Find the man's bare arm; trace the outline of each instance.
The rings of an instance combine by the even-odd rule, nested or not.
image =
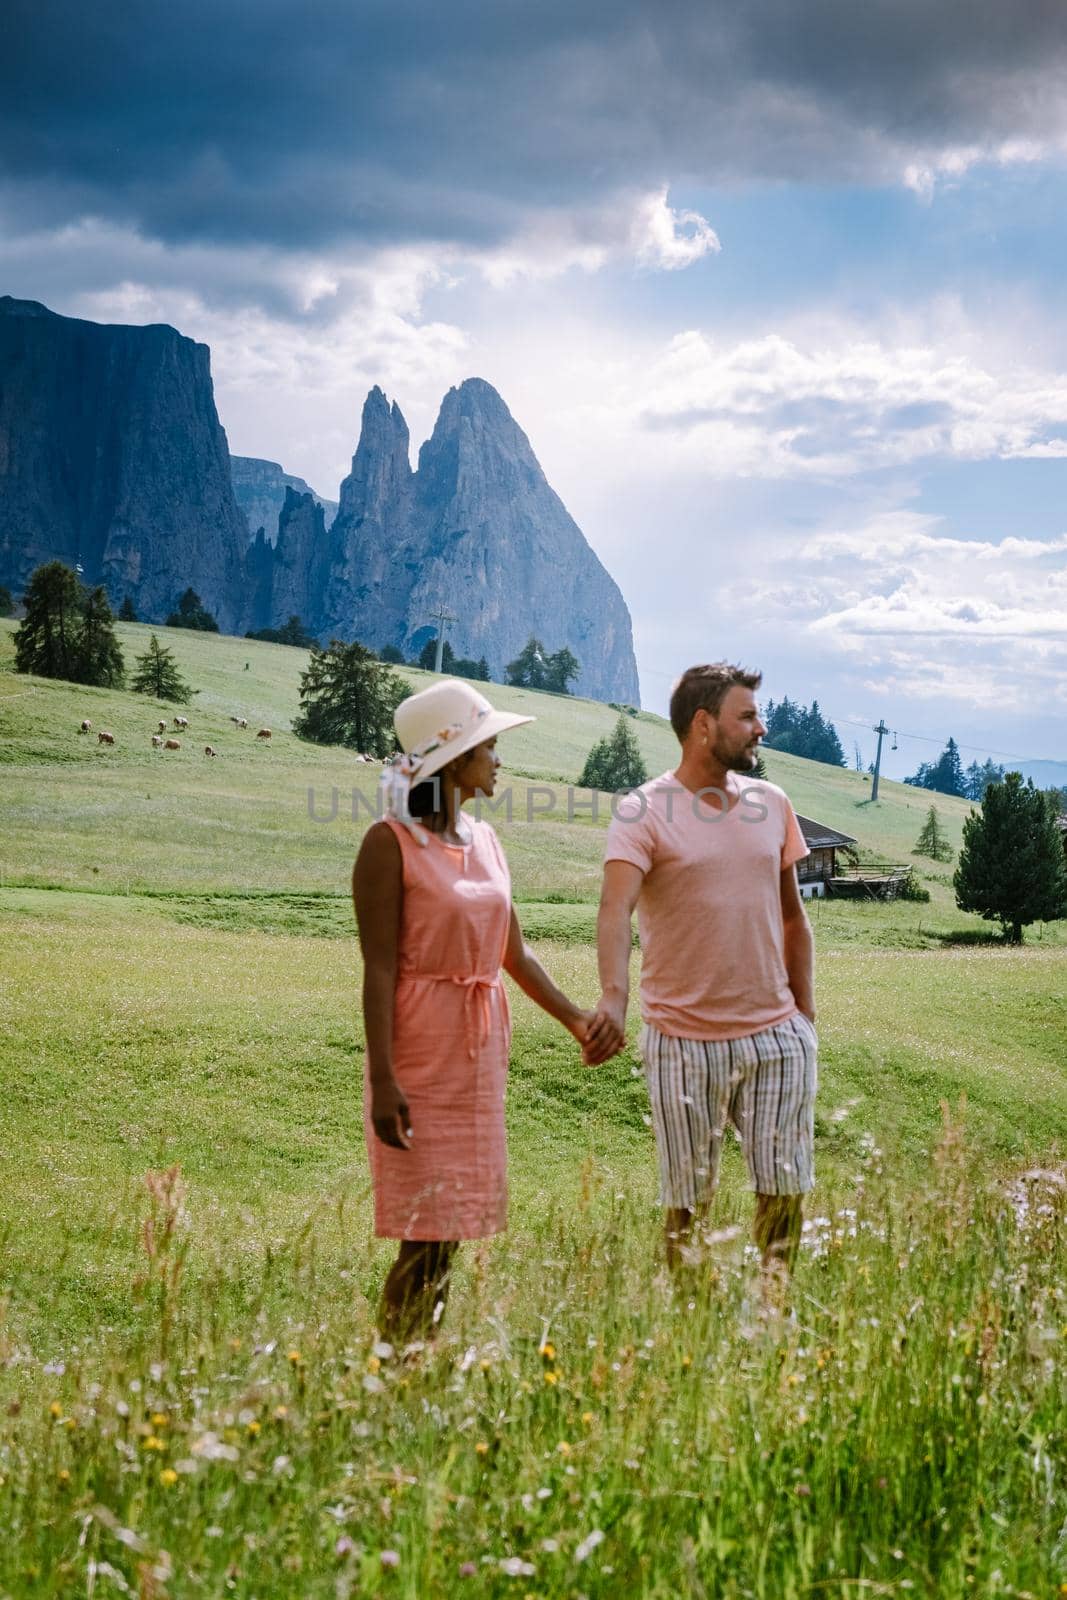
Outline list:
[[[640,891],[644,875],[639,867],[621,860],[608,860],[604,868],[597,929],[598,964],[602,995],[594,1015],[593,1030],[602,1019],[620,1030],[624,1030],[629,991],[629,971],[631,951],[631,919]]]
[[[798,884],[795,867],[791,865],[781,872],[781,902],[784,931],[784,954],[789,984],[798,1009],[814,1024],[815,1016],[814,983],[814,945],[812,932]]]

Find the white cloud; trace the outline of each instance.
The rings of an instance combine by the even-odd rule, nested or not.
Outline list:
[[[635,257],[639,265],[651,268],[672,271],[686,268],[707,255],[720,253],[721,245],[718,236],[707,220],[698,213],[690,210],[675,211],[668,205],[668,188],[664,188],[643,198],[636,208],[632,233]]]
[[[986,165],[1002,168],[1019,165],[1031,165],[1052,159],[1064,153],[1064,139],[1046,140],[1015,138],[992,144],[972,144],[964,146],[950,146],[908,162],[903,173],[903,183],[923,200],[930,203],[938,187],[952,187],[964,178],[975,167]]]

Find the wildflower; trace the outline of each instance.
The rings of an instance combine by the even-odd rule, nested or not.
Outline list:
[[[256,1419],[252,1419],[247,1424],[247,1432],[253,1437],[259,1434],[261,1430],[261,1423]]]
[[[367,1361],[367,1369],[370,1373],[375,1374],[380,1370],[381,1364],[381,1359],[375,1355],[371,1355]]]
[[[354,1541],[347,1535],[341,1535],[337,1540],[335,1544],[335,1554],[339,1557],[344,1557],[352,1554],[356,1548]]]
[[[178,1480],[178,1474],[172,1467],[167,1467],[162,1469],[159,1475],[160,1481],[165,1487],[172,1487]]]
[[[556,1385],[559,1381],[557,1372],[546,1370],[543,1375],[544,1381],[547,1385]]]
[[[475,1446],[476,1453],[480,1456],[484,1456],[488,1454],[489,1446],[485,1441],[478,1441]]]
[[[569,1442],[565,1440],[560,1440],[557,1446],[557,1451],[561,1456],[568,1457],[572,1452],[572,1447]]]
[[[463,1562],[458,1569],[460,1577],[472,1577],[477,1575],[477,1566],[475,1562],[467,1560]]]
[[[164,1442],[155,1435],[149,1435],[143,1442],[142,1448],[148,1451],[163,1451],[167,1448]]]
[[[287,1360],[295,1367],[300,1367],[303,1363],[303,1359],[301,1353],[298,1349],[292,1348],[287,1353]]]
[[[235,1353],[241,1349],[242,1343],[241,1339],[238,1337],[232,1337],[229,1342],[230,1349]]]
[[[533,1564],[515,1556],[500,1559],[500,1569],[506,1576],[533,1576],[536,1570]]]
[[[163,1428],[167,1426],[169,1422],[168,1416],[164,1413],[156,1411],[151,1414],[150,1421],[155,1428]]]
[[[59,1483],[65,1485],[70,1482],[70,1471],[64,1468],[65,1469],[60,1469],[57,1475]]]
[[[685,1370],[692,1366],[692,1357],[686,1353],[681,1359],[681,1365]]]
[[[581,1420],[587,1426],[591,1425],[594,1420],[594,1413],[590,1411],[586,1411],[582,1413]]]
[[[812,1491],[806,1483],[801,1483],[796,1485],[795,1493],[800,1497],[809,1497]]]
[[[479,1362],[480,1368],[483,1372],[491,1370],[492,1364],[490,1360],[486,1358],[484,1358]]]
[[[555,1348],[551,1342],[546,1341],[540,1347],[540,1354],[545,1360],[550,1362],[555,1360],[556,1354]]]
[[[60,1401],[53,1401],[50,1405],[49,1410],[52,1417],[58,1419],[62,1414],[63,1409]]]
[[[800,1374],[793,1373],[788,1376],[788,1382],[789,1386],[798,1386],[802,1381]]]
[[[288,1409],[284,1404],[280,1404],[275,1409],[273,1414],[276,1421],[284,1421],[288,1416]]]
[[[586,1560],[591,1553],[603,1542],[605,1536],[602,1530],[594,1528],[576,1548],[574,1557],[576,1562],[580,1563]]]
[[[383,1550],[380,1554],[380,1562],[382,1567],[394,1569],[399,1567],[401,1558],[398,1552],[391,1550]]]

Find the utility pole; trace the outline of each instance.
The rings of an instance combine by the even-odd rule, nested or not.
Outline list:
[[[872,731],[877,734],[878,740],[871,792],[871,802],[877,801],[878,797],[882,740],[890,731],[884,724],[884,718],[880,718],[880,722]]]
[[[441,609],[429,615],[438,622],[438,628],[436,644],[435,672],[439,674],[442,670],[444,639],[444,628],[446,624],[455,623],[457,618],[446,613]]]

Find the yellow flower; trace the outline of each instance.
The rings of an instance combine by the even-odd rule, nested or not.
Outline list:
[[[299,1350],[293,1348],[288,1351],[287,1358],[293,1366],[298,1366],[302,1364],[302,1356]]]
[[[63,1409],[61,1403],[57,1401],[53,1401],[50,1405],[49,1409],[50,1413],[53,1418],[59,1418],[62,1414]]]
[[[68,1431],[73,1431],[77,1429],[78,1424],[75,1418],[66,1418],[65,1425]]]
[[[166,1447],[163,1441],[154,1435],[150,1435],[144,1439],[142,1448],[148,1451],[164,1451]]]
[[[161,1428],[168,1426],[169,1418],[165,1413],[159,1412],[154,1412],[151,1416],[150,1420],[154,1427]]]
[[[686,1353],[681,1359],[681,1364],[684,1369],[688,1369],[692,1364],[692,1357]]]
[[[484,1441],[478,1441],[475,1446],[476,1453],[481,1456],[485,1456],[489,1450],[489,1445]]]
[[[480,1362],[480,1369],[483,1371],[487,1371],[491,1369],[492,1364],[490,1360],[483,1358]]]
[[[375,1355],[371,1355],[367,1361],[367,1368],[370,1373],[375,1374],[380,1370],[381,1365],[381,1361],[379,1357]]]
[[[555,1361],[556,1353],[554,1346],[549,1342],[544,1342],[540,1348],[540,1353],[543,1358],[548,1361]]]
[[[284,1421],[288,1415],[288,1409],[284,1404],[280,1404],[275,1409],[273,1414],[276,1421]]]
[[[586,1425],[591,1425],[594,1420],[594,1413],[590,1411],[586,1411],[582,1413],[581,1421]]]
[[[552,1370],[548,1370],[543,1373],[544,1382],[549,1385],[556,1385],[558,1382],[558,1374]]]
[[[802,1378],[796,1372],[789,1375],[787,1382],[791,1386],[797,1386],[802,1382]]]
[[[557,1446],[557,1451],[561,1456],[568,1457],[572,1452],[572,1447],[569,1442],[565,1440],[561,1440]]]
[[[66,1484],[70,1482],[70,1471],[64,1468],[65,1469],[60,1469],[57,1475],[58,1481],[62,1484]]]
[[[161,1484],[167,1487],[173,1486],[178,1480],[178,1474],[172,1467],[167,1467],[162,1469],[159,1475]]]
[[[261,1430],[261,1424],[257,1419],[251,1419],[247,1425],[247,1430],[249,1434],[253,1436],[258,1435]]]

